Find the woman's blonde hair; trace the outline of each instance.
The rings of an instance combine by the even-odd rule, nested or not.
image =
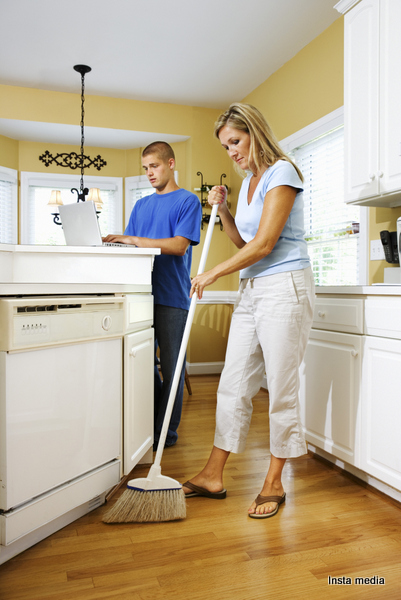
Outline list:
[[[251,105],[240,103],[232,103],[226,112],[221,114],[215,124],[214,133],[217,138],[219,138],[219,133],[224,126],[228,126],[248,133],[250,137],[250,147],[249,164],[254,166],[258,172],[263,168],[272,166],[279,160],[285,160],[292,164],[296,170],[302,182],[303,180],[302,173],[292,160],[283,152],[273,132],[264,117],[258,109]]]

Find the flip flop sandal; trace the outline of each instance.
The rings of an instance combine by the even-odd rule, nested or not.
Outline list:
[[[226,498],[226,494],[227,492],[225,488],[219,492],[211,492],[205,488],[195,485],[188,481],[181,485],[188,488],[193,491],[185,495],[186,498],[191,497],[196,497],[200,496],[205,497],[211,499],[222,499]]]
[[[262,519],[271,517],[278,513],[279,507],[285,500],[286,496],[285,491],[282,496],[266,496],[258,495],[255,501],[256,507],[262,504],[269,502],[276,502],[277,504],[276,508],[272,511],[267,513],[257,514],[259,513],[248,513],[249,517],[257,519]]]

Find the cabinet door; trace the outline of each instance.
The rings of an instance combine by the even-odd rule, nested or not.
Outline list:
[[[300,373],[300,392],[301,414],[307,441],[318,447],[351,464],[358,465],[359,428],[358,411],[360,385],[362,336],[324,331],[320,331],[312,329]]]
[[[379,191],[379,74],[379,0],[363,0],[345,16],[345,62],[344,66],[345,142],[345,202],[360,200],[364,198],[377,195]]]
[[[363,380],[361,420],[362,427],[361,436],[361,468],[369,474],[401,491],[401,404],[400,400],[401,380],[401,341],[383,338],[367,336],[364,350],[363,369]]]
[[[380,170],[383,174],[381,178],[381,193],[390,193],[401,189],[401,112],[400,108],[401,88],[401,71],[400,67],[401,57],[401,37],[400,33],[401,15],[401,0],[382,0],[380,8],[380,107],[381,116],[380,137]]]
[[[124,336],[124,412],[123,421],[124,425],[123,464],[123,470],[125,475],[129,473],[147,451],[153,444],[153,426],[154,400],[153,396],[154,382],[154,330],[152,328]]]

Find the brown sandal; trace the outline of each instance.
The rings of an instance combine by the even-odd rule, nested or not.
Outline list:
[[[219,492],[211,492],[205,488],[195,485],[188,481],[181,485],[193,491],[185,495],[186,498],[199,496],[206,497],[212,499],[222,499],[226,498],[226,489],[224,489]]]
[[[274,516],[278,511],[280,505],[284,502],[286,497],[285,491],[282,496],[266,496],[258,495],[255,501],[256,507],[262,504],[269,502],[276,502],[277,504],[276,508],[272,511],[268,513],[261,513],[263,514],[255,513],[248,513],[248,517],[259,519],[268,518]]]

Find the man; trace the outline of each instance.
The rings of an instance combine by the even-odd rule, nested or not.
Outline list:
[[[121,242],[143,248],[150,247],[161,249],[161,256],[156,256],[152,276],[152,286],[154,298],[154,319],[155,339],[160,351],[160,364],[163,380],[161,380],[156,364],[155,369],[154,412],[155,410],[154,448],[156,449],[161,430],[189,308],[190,274],[192,255],[192,246],[200,242],[201,206],[197,196],[179,187],[174,180],[175,158],[173,150],[169,144],[157,141],[147,146],[142,153],[142,165],[155,193],[141,199],[134,205],[128,225],[123,235],[109,235],[104,240],[108,242]],[[185,371],[185,359],[169,426],[165,446],[173,446],[177,440],[177,429],[181,418]]]

